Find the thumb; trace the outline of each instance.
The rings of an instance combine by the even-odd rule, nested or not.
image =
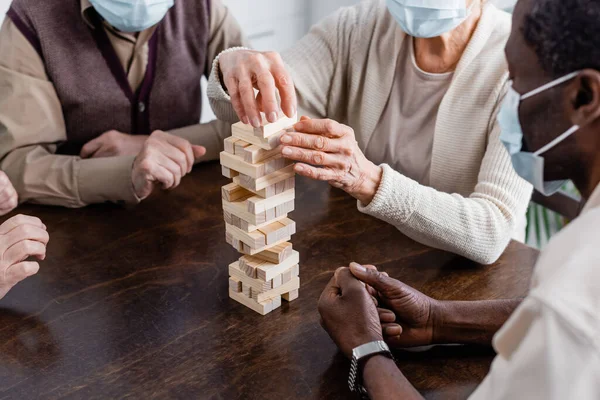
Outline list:
[[[206,154],[206,148],[202,146],[192,145],[192,148],[194,156],[195,161],[197,161]]]
[[[300,119],[301,123],[303,121],[311,120],[311,118],[307,116],[302,116]]]
[[[388,276],[387,274],[380,272],[375,269],[365,267],[357,263],[350,263],[350,269],[352,273],[355,277],[368,285],[372,287],[379,292],[383,292],[388,289],[394,286],[396,281]]]

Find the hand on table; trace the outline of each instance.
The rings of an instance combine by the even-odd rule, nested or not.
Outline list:
[[[83,159],[92,158],[137,155],[143,148],[145,142],[149,136],[145,135],[132,135],[119,132],[115,130],[111,130],[92,140],[83,146],[80,155]]]
[[[313,179],[327,181],[333,186],[342,189],[366,205],[370,203],[377,192],[382,176],[382,169],[374,164],[366,158],[358,146],[353,129],[329,119],[313,120],[303,116],[301,121],[294,126],[293,130],[281,136],[282,152],[284,157],[299,162],[295,166],[295,171],[299,174]]]
[[[182,178],[191,171],[196,160],[206,154],[206,149],[201,146],[192,145],[186,140],[162,131],[156,131],[145,142],[141,151],[135,159],[132,172],[132,181],[135,193],[141,199],[145,199],[152,193],[154,186],[160,184],[164,190],[175,189],[180,183]]]
[[[318,306],[322,324],[338,347],[347,357],[351,358],[353,348],[374,341],[382,340],[382,330],[377,309],[370,295],[367,291],[364,284],[355,278],[348,268],[339,268],[334,275],[321,295]]]
[[[372,266],[365,267],[352,263],[350,269],[353,275],[374,290],[380,306],[378,310],[386,342],[393,347],[402,348],[429,345],[434,343],[434,333],[437,320],[439,303],[413,288],[378,271]]]
[[[0,171],[0,216],[8,213],[15,209],[18,205],[18,195],[15,189],[7,175],[2,171]]]
[[[297,103],[294,85],[291,76],[286,70],[281,56],[275,52],[261,52],[249,50],[238,50],[219,55],[219,66],[223,81],[231,98],[232,105],[241,121],[247,124],[251,124],[255,127],[261,127],[261,120],[260,111],[264,112],[269,122],[277,122],[279,115],[278,92],[281,99],[281,109],[290,119],[296,115]],[[254,89],[258,89],[259,93],[256,97]]]
[[[0,299],[4,297],[12,287],[26,278],[35,274],[39,271],[39,263],[32,261],[24,261],[30,257],[34,257],[40,260],[44,260],[46,255],[46,246],[49,241],[49,236],[47,232],[46,227],[38,218],[21,215],[17,215],[4,222],[0,227],[0,251],[2,255],[0,262]]]

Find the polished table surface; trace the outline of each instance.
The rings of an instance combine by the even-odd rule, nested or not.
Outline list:
[[[351,396],[346,386],[349,365],[320,326],[316,300],[335,269],[352,261],[373,264],[438,299],[488,299],[517,297],[526,294],[537,252],[514,242],[496,265],[481,267],[451,254],[427,248],[403,236],[396,229],[357,211],[355,202],[344,193],[319,182],[298,178],[296,210],[291,216],[297,223],[297,233],[291,240],[301,255],[301,283],[300,298],[263,317],[229,299],[227,265],[240,256],[225,242],[220,187],[229,181],[221,177],[218,164],[199,165],[175,192],[158,193],[135,208],[101,205],[75,210],[27,205],[17,211],[42,217],[52,237],[40,274],[16,286],[0,304],[0,399],[65,398],[291,399],[296,398],[342,399]],[[485,377],[494,355],[489,348],[449,346],[418,353],[399,352],[398,363],[409,380],[429,399],[465,399]]]

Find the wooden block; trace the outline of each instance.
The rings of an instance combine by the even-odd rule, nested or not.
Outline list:
[[[277,288],[282,285],[283,281],[282,280],[282,275],[277,275],[271,280],[272,286],[273,289]]]
[[[236,155],[239,155],[244,158],[245,161],[251,163],[257,163],[270,158],[281,153],[281,147],[279,146],[271,150],[265,150],[260,147],[256,145],[247,145],[249,146],[240,149],[239,152],[236,148]],[[246,142],[238,141],[244,143]]]
[[[290,237],[296,233],[296,226],[295,222],[288,218],[275,222],[260,229],[257,231],[263,233],[265,237],[266,245],[270,245],[277,242],[286,237]]]
[[[280,216],[285,215],[290,212],[294,211],[295,204],[293,200],[286,203],[280,205],[275,208],[275,218],[279,218]]]
[[[251,135],[262,138],[266,138],[275,134],[292,126],[296,124],[297,120],[297,117],[289,118],[284,115],[279,118],[276,122],[271,123],[267,120],[265,115],[261,112],[261,127],[255,128],[249,124],[244,124],[240,122],[233,125],[237,129]]]
[[[235,148],[235,143],[239,141],[240,140],[233,137],[229,137],[224,140],[224,148],[225,152],[232,154],[234,154]]]
[[[242,242],[242,246],[241,250],[237,250],[241,253],[248,255],[255,255],[268,249],[275,246],[288,241],[292,238],[288,237],[287,237],[278,242],[277,242],[272,245],[267,245],[261,248],[254,249]]]
[[[253,179],[257,179],[273,173],[291,165],[293,162],[285,158],[281,155],[276,155],[268,159],[255,163],[246,162],[241,156],[232,154],[225,152],[220,152],[220,159],[221,165],[238,172]]]
[[[290,281],[285,284],[281,285],[276,288],[262,293],[258,293],[256,297],[257,302],[263,302],[274,298],[290,292],[299,289],[300,285],[300,280],[297,276]]]
[[[222,194],[222,198],[230,202],[245,200],[252,197],[256,197],[254,193],[234,183],[230,183],[230,184],[223,186],[221,190]]]
[[[267,138],[263,138],[255,136],[241,128],[239,124],[244,125],[239,123],[232,125],[232,135],[237,138],[251,144],[256,145],[265,150],[272,150],[276,148],[280,145],[280,137],[285,131],[281,131]]]
[[[241,242],[237,239],[233,238],[234,237],[230,234],[226,232],[226,242],[236,249],[236,251],[241,252],[242,252],[243,248],[243,246]]]
[[[249,277],[241,270],[239,260],[229,265],[228,271],[230,276],[238,280],[248,287],[252,288],[253,291],[257,293],[261,293],[272,289],[272,281],[263,281],[259,279],[254,279]]]
[[[224,219],[227,224],[232,224],[232,214],[226,211],[223,211]]]
[[[286,283],[290,281],[292,278],[293,268],[290,268],[290,269],[286,271],[281,275],[282,283]]]
[[[280,216],[276,216],[276,218],[272,220],[267,221],[264,223],[258,225],[254,225],[247,222],[237,217],[232,215],[232,225],[245,231],[246,232],[253,232],[271,224],[275,222],[281,221],[283,219],[287,218],[287,214]]]
[[[248,212],[255,214],[257,213],[264,212],[269,209],[275,208],[295,199],[295,189],[292,189],[282,193],[265,199],[258,196],[248,197],[246,203]]]
[[[290,243],[282,243],[272,247],[262,252],[255,255],[258,258],[276,265],[282,263],[297,252],[293,251],[292,244]]]
[[[239,172],[236,171],[226,167],[225,166],[221,166],[222,170],[222,175],[226,177],[227,178],[231,179],[235,177],[239,176]]]
[[[243,141],[243,140],[236,139],[237,141],[234,147],[234,152],[233,154],[240,156],[243,158],[244,150],[247,146],[248,147],[252,145],[248,143]]]
[[[294,167],[293,165],[290,165],[280,170],[264,176],[257,178],[244,174],[239,173],[239,180],[238,184],[243,187],[249,189],[253,191],[259,191],[280,182],[295,176]]]
[[[265,218],[268,220],[272,220],[276,218],[276,209],[272,208],[265,211]]]
[[[292,291],[291,291],[282,295],[282,299],[288,302],[290,302],[297,299],[299,296],[299,289],[297,289]]]
[[[270,301],[272,302],[271,304],[272,310],[274,310],[280,307],[282,303],[282,298],[281,296],[277,296]]]
[[[230,298],[262,315],[265,315],[272,311],[274,306],[276,303],[271,300],[267,301],[268,302],[259,303],[252,299],[245,296],[241,293],[236,293],[229,289],[229,294]]]
[[[242,292],[244,296],[248,297],[252,297],[253,293],[252,292],[252,287],[246,284],[243,283],[245,282],[241,282],[242,284]]]
[[[230,277],[229,280],[229,289],[237,293],[241,293],[242,291],[242,282],[236,278],[234,277]]]
[[[258,225],[263,224],[267,222],[266,215],[263,211],[263,213],[254,214],[247,211],[247,204],[243,201],[229,202],[225,200],[222,200],[223,208],[224,210],[241,219],[249,224],[254,225]]]
[[[263,248],[267,245],[266,241],[266,237],[261,231],[256,231],[248,233],[230,224],[226,224],[226,232],[232,235],[233,238],[236,239],[250,247],[253,250]]]
[[[291,271],[291,277],[297,277],[299,269],[299,253],[291,250],[291,244],[290,247],[291,255],[280,263],[276,264],[259,258],[255,256],[250,256],[246,255],[241,257],[238,262],[238,269],[245,271],[252,270],[252,276],[248,275],[249,277],[258,279],[265,282],[273,280],[277,276],[282,274],[287,271]]]
[[[267,187],[259,191],[243,186],[240,181],[239,176],[233,178],[234,183],[244,187],[246,189],[251,191],[257,195],[264,198],[269,198],[276,195],[283,193],[285,191],[295,188],[295,177],[291,177],[285,180],[273,185]]]

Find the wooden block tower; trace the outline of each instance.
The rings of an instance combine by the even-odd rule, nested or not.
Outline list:
[[[222,196],[227,242],[243,255],[239,260],[229,265],[229,294],[231,298],[263,315],[280,307],[282,298],[289,302],[297,298],[300,285],[299,276],[299,253],[293,250],[290,240],[296,229],[295,222],[288,218],[288,214],[294,210],[295,188],[295,176],[292,163],[280,155],[279,138],[287,128],[295,124],[296,120],[285,117],[274,123],[269,123],[263,118],[263,126],[258,129],[240,122],[232,126],[232,136],[225,140],[225,151],[220,154],[223,175],[234,181],[222,188]]]

